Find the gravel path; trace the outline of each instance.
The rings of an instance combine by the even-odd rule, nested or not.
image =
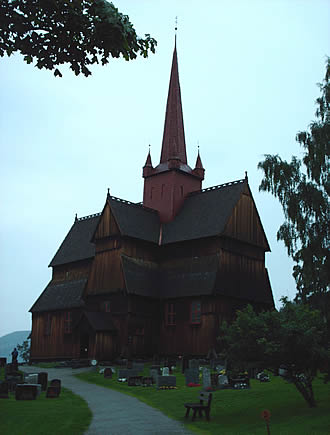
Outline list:
[[[93,414],[92,422],[89,428],[84,434],[89,435],[170,435],[174,434],[187,435],[193,435],[182,424],[166,416],[161,412],[149,406],[135,398],[110,389],[85,382],[78,379],[72,376],[87,369],[82,369],[60,368],[44,369],[31,366],[23,366],[19,368],[26,373],[48,372],[48,379],[61,379],[62,385],[82,397],[87,403]]]

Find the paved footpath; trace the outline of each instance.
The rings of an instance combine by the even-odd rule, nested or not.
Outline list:
[[[83,398],[87,403],[93,414],[92,421],[89,428],[84,435],[170,435],[174,434],[187,435],[193,435],[181,423],[171,419],[159,411],[149,406],[135,398],[110,389],[85,382],[80,380],[73,376],[87,369],[58,368],[46,369],[29,366],[21,366],[20,369],[27,373],[48,372],[48,380],[55,379],[61,379],[62,385]],[[185,411],[182,405],[182,410],[183,416]]]

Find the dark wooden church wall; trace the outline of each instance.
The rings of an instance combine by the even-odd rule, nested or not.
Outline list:
[[[114,217],[111,211],[109,204],[107,203],[104,210],[103,214],[98,224],[94,237],[95,240],[104,238],[112,235],[116,235],[120,234],[120,232],[118,226]]]
[[[262,247],[266,250],[268,249],[268,245],[262,226],[260,219],[253,200],[250,194],[246,193],[243,193],[238,203],[235,207],[226,227],[224,234],[225,235]]]
[[[53,267],[52,278],[53,281],[72,280],[77,280],[87,278],[89,273],[92,262],[92,258],[87,260],[84,260],[65,264]]]
[[[159,300],[133,295],[129,295],[128,336],[130,339],[130,348],[132,355],[140,355],[142,356],[151,355],[158,353],[159,341]]]
[[[31,359],[56,359],[75,358],[79,357],[79,343],[74,333],[66,334],[64,328],[65,311],[55,311],[51,312],[32,313],[32,320],[31,345]],[[47,319],[48,313],[51,317],[51,327],[47,332]],[[70,310],[74,320],[79,314],[79,310]]]
[[[116,291],[124,288],[124,280],[121,266],[120,249],[117,249],[98,253],[96,255],[90,272],[85,295],[92,294],[106,293],[110,291]]]

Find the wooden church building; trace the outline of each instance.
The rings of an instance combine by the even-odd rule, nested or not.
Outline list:
[[[258,310],[274,308],[274,302],[265,262],[265,253],[270,249],[246,178],[203,189],[204,170],[199,152],[194,169],[188,165],[186,150],[176,48],[174,47],[160,162],[153,167],[149,151],[143,170],[144,185],[143,202],[137,204],[108,195],[101,213],[76,219],[51,262],[52,279],[30,310],[32,314],[31,361],[83,358],[110,360],[119,356],[144,357],[155,355],[183,355],[206,356],[209,350],[215,347],[221,321],[234,319],[235,311],[250,303]]]

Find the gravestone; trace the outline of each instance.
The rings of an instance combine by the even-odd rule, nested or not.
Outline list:
[[[132,376],[128,378],[128,386],[141,386],[142,382],[142,378],[144,378],[141,376]]]
[[[142,384],[144,387],[153,386],[151,385],[155,382],[153,382],[153,378],[151,377],[143,377],[142,380]]]
[[[159,375],[158,369],[150,369],[150,378],[151,376],[154,382],[155,384],[157,379],[157,378]]]
[[[19,375],[7,375],[5,380],[7,381],[9,390],[11,392],[15,391],[16,387],[17,384],[22,382],[22,375],[18,374]]]
[[[112,377],[112,369],[110,368],[105,368],[104,371],[104,378],[109,379],[113,378]]]
[[[128,379],[130,377],[134,376],[138,376],[138,371],[133,369],[119,369],[118,372],[118,378],[121,379],[123,378]]]
[[[161,374],[161,370],[160,365],[153,364],[150,369],[153,370],[157,370],[159,375]]]
[[[6,365],[7,358],[4,357],[0,357],[0,367],[5,367]]]
[[[226,388],[229,384],[228,377],[225,375],[219,375],[218,378],[218,386],[221,388]]]
[[[172,387],[176,386],[176,377],[174,376],[157,376],[156,384],[157,388],[158,389],[162,387]]]
[[[208,368],[204,367],[202,371],[203,388],[206,390],[207,389],[211,387],[211,381],[210,370]]]
[[[9,390],[9,386],[7,381],[0,381],[0,398],[9,398],[9,394],[8,396]]]
[[[189,358],[185,356],[183,356],[182,359],[182,373],[185,373],[185,371],[189,366]]]
[[[58,398],[60,393],[59,387],[51,386],[47,388],[46,394],[46,398]]]
[[[138,371],[139,372],[143,372],[144,368],[144,363],[133,362],[132,365],[132,369],[134,369]]]
[[[51,379],[50,386],[53,387],[58,388],[60,393],[61,391],[61,380],[59,379],[53,379],[52,381]]]
[[[169,376],[169,369],[168,367],[164,367],[163,369],[162,367],[162,376]]]
[[[27,383],[34,384],[38,384],[38,374],[28,374],[30,375],[25,375],[24,380]]]
[[[16,385],[15,394],[15,399],[18,400],[35,400],[38,394],[38,388],[37,384],[18,384]]]
[[[199,369],[197,368],[186,368],[185,373],[186,385],[190,384],[191,383],[198,384],[199,382]]]
[[[226,362],[225,360],[221,358],[217,358],[210,361],[210,363],[211,369],[215,370],[218,366],[220,372],[222,369],[226,369]]]
[[[48,379],[48,373],[46,372],[40,372],[39,374],[38,372],[37,382],[35,383],[40,384],[41,384],[42,391],[46,391],[47,387]]]
[[[220,376],[216,373],[217,374],[211,374],[211,384],[212,388],[216,388],[218,385],[218,376]]]
[[[195,359],[191,359],[188,364],[189,366],[189,368],[199,368],[199,360]]]

